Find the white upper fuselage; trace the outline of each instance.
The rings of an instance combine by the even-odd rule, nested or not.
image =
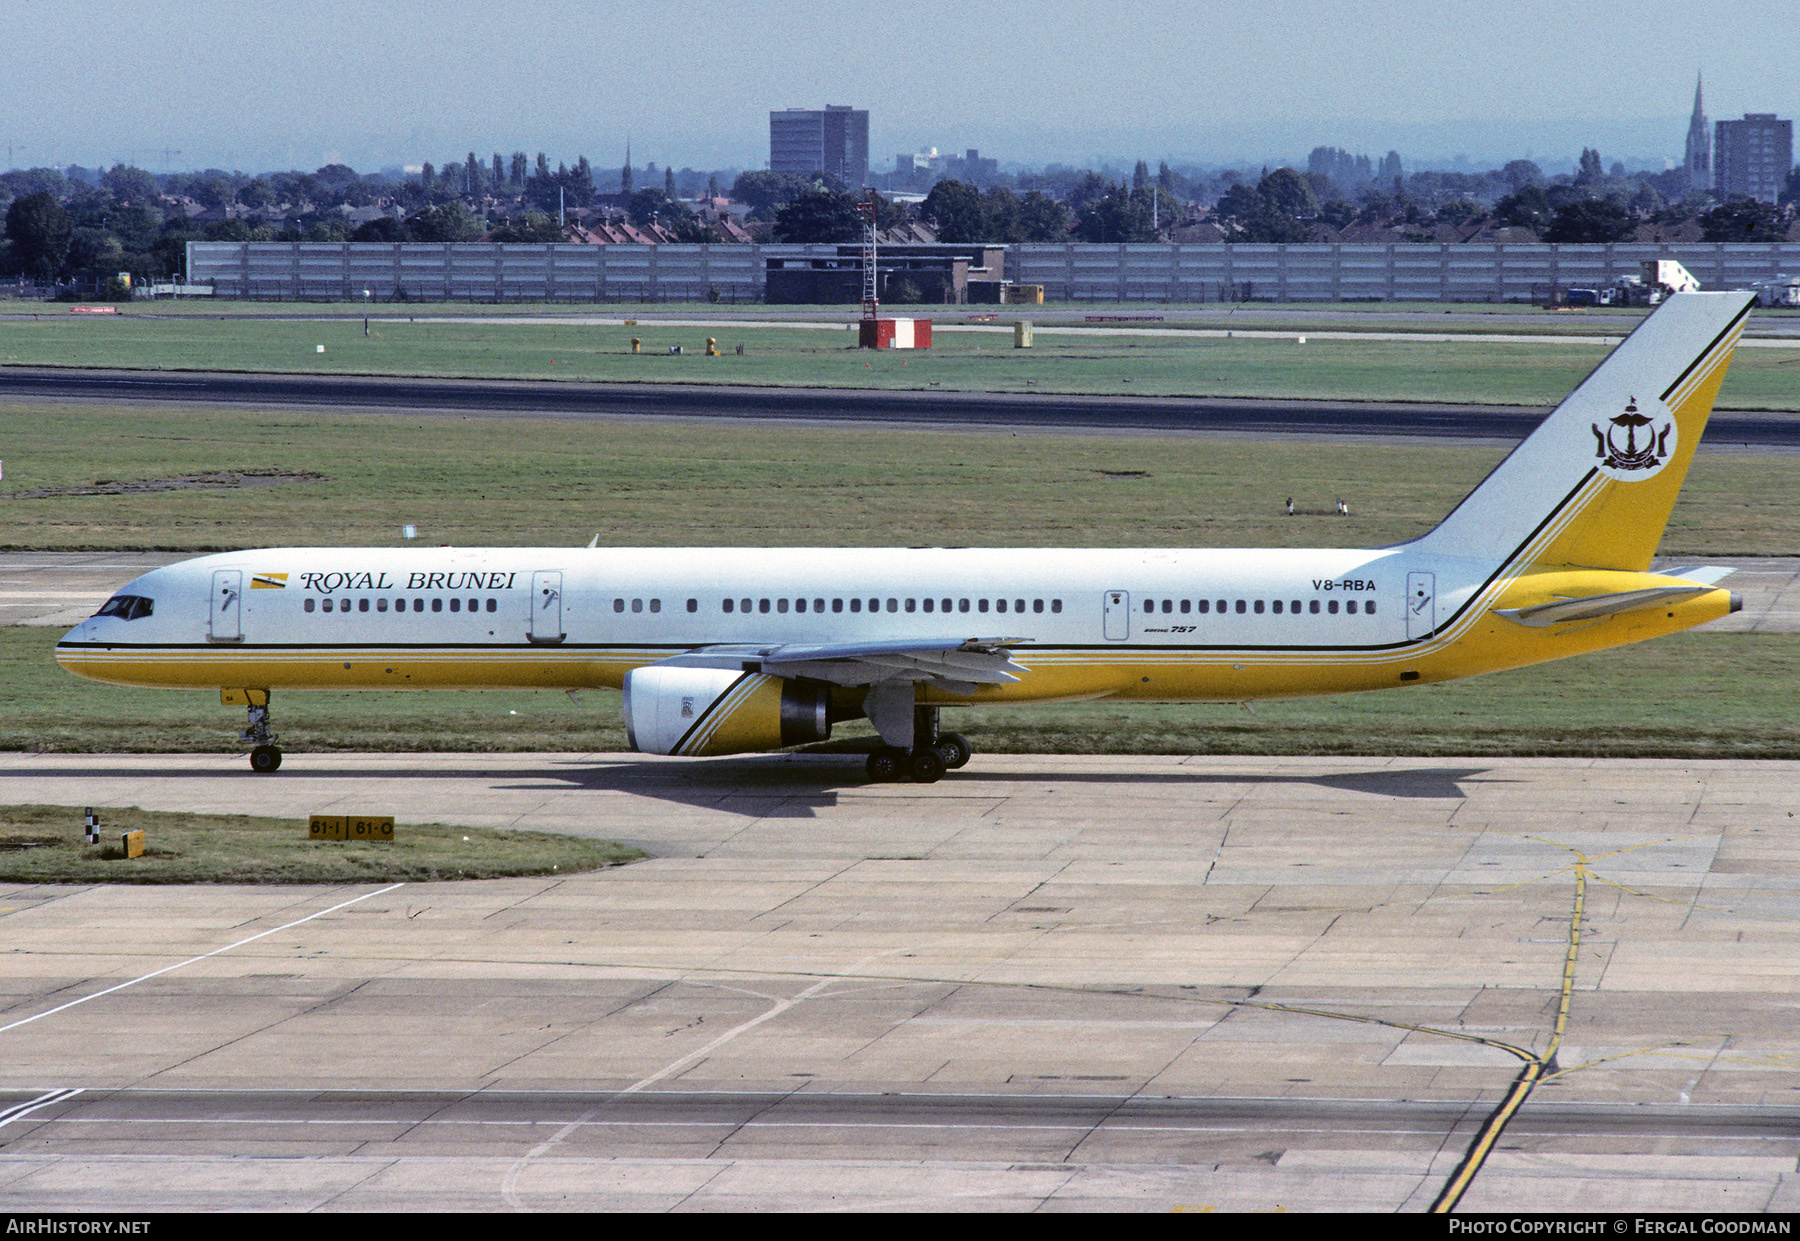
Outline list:
[[[849,549],[440,549],[275,549],[205,556],[152,571],[119,592],[153,600],[151,614],[136,620],[97,615],[70,632],[64,644],[233,646],[238,649],[370,646],[640,648],[648,658],[708,645],[989,637],[1019,638],[1022,652],[1037,647],[1369,648],[1405,643],[1407,572],[1436,574],[1434,613],[1443,617],[1494,567],[1383,550]],[[235,581],[237,599],[215,595]]]

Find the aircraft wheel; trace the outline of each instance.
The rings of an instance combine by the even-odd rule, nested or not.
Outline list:
[[[895,747],[883,746],[873,751],[868,757],[866,768],[869,779],[874,782],[891,782],[899,780],[903,774],[906,752]]]
[[[942,778],[945,771],[945,762],[936,749],[926,749],[911,754],[907,760],[907,772],[916,783],[932,783]]]
[[[941,735],[934,749],[943,760],[945,768],[950,770],[959,769],[968,763],[972,755],[972,749],[966,738],[956,733],[946,733]]]
[[[253,771],[263,774],[272,773],[280,768],[282,760],[282,754],[278,748],[271,746],[257,746],[250,753],[250,764]]]

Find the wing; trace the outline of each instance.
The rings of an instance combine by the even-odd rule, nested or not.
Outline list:
[[[671,665],[736,668],[781,677],[810,679],[847,687],[893,683],[927,682],[950,693],[968,695],[981,686],[1016,682],[1025,669],[1012,660],[1009,648],[1027,639],[998,637],[988,638],[799,644],[710,646],[660,662]]]

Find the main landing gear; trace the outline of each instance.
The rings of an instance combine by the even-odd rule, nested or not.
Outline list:
[[[275,743],[279,736],[271,728],[268,691],[243,691],[247,704],[247,727],[240,734],[240,740],[252,744],[249,759],[252,770],[260,774],[273,773],[281,767],[282,753]]]
[[[870,754],[866,766],[868,777],[875,782],[892,782],[907,780],[919,783],[932,783],[942,778],[946,771],[963,767],[970,759],[972,751],[968,740],[958,733],[939,733],[938,728],[938,708],[918,706],[915,710],[914,741],[911,750],[883,744]]]

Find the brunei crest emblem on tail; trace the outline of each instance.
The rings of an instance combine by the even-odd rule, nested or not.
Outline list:
[[[1609,419],[1604,430],[1598,423],[1591,426],[1597,442],[1596,456],[1602,472],[1616,479],[1636,481],[1652,477],[1666,463],[1674,449],[1676,440],[1676,423],[1670,411],[1658,401],[1647,402],[1649,410],[1641,410],[1633,396],[1622,413]]]

